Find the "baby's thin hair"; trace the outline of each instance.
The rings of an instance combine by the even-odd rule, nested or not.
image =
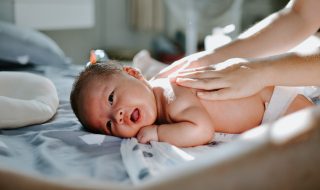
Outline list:
[[[121,73],[123,69],[122,65],[115,61],[108,61],[108,62],[92,64],[88,66],[75,78],[70,95],[70,101],[72,109],[74,113],[84,128],[92,132],[96,132],[97,131],[93,131],[91,127],[80,117],[79,111],[79,97],[81,92],[88,82],[92,80],[97,79],[97,81],[104,79],[118,73]]]

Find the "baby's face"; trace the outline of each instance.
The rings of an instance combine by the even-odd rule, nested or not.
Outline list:
[[[93,79],[87,84],[85,88],[80,94],[80,117],[97,131],[108,135],[112,135],[120,137],[134,137],[142,127],[153,124],[155,122],[157,115],[156,101],[152,90],[143,79],[138,79],[130,75],[123,72],[123,73],[118,74],[108,77],[108,79]]]

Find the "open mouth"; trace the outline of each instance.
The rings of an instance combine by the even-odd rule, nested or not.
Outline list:
[[[133,109],[135,110],[131,113],[130,120],[135,123],[139,120],[140,116],[140,112],[138,108],[135,108],[137,109]]]

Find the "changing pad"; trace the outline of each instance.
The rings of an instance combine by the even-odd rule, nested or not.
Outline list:
[[[59,103],[59,101],[56,89],[53,83],[48,79],[44,77],[37,75],[29,73],[21,72],[0,72],[0,128],[13,128],[20,127],[33,124],[42,123],[50,119],[56,113]]]

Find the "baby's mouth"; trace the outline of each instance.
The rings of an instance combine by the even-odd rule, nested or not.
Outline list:
[[[140,113],[138,108],[135,108],[137,109],[133,109],[135,110],[131,113],[130,120],[135,123],[136,122],[138,121],[140,117]]]

